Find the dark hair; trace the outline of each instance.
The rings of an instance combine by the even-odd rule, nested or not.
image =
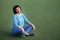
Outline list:
[[[17,13],[15,9],[18,7],[21,9],[22,8],[18,5],[16,5],[13,7],[13,11],[15,15]]]

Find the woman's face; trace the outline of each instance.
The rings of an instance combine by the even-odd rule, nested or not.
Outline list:
[[[21,13],[19,12],[21,11],[19,7],[18,7],[15,9],[17,13]]]

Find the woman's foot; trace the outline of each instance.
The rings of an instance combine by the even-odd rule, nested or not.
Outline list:
[[[34,36],[34,32],[30,32],[29,35],[24,35],[27,36]]]

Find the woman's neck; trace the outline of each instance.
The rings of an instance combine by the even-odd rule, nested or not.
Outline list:
[[[18,16],[21,16],[21,13],[17,13]]]

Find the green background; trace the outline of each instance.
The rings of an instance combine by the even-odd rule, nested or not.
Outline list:
[[[60,40],[60,0],[0,0],[0,40]],[[14,37],[10,35],[12,27],[13,11],[12,9],[14,5],[17,5],[15,4],[21,5],[22,9],[22,12],[25,13],[26,17],[34,24],[35,24],[36,28],[35,32],[35,36],[31,37],[19,38],[21,37]]]

